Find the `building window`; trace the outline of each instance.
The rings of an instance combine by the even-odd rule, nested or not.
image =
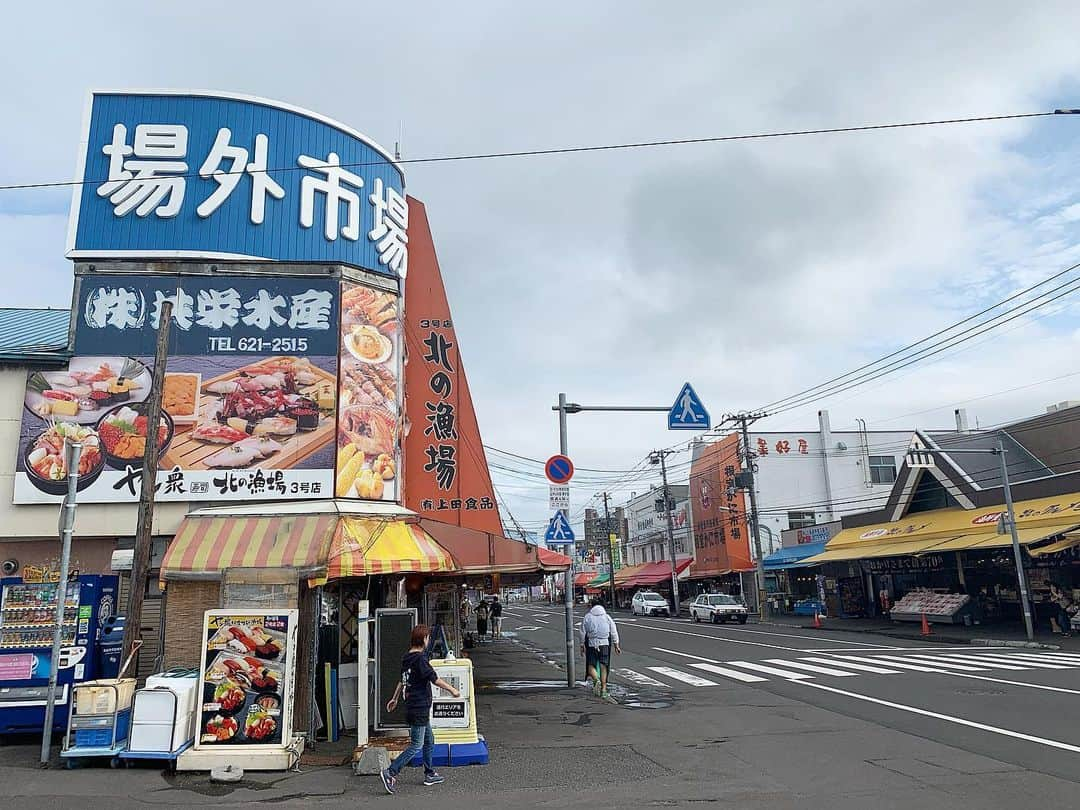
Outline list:
[[[815,512],[811,511],[792,511],[787,513],[788,525],[790,529],[800,529],[809,527],[816,524]]]
[[[896,479],[897,476],[894,456],[869,456],[869,463],[871,482],[874,484],[892,484]]]

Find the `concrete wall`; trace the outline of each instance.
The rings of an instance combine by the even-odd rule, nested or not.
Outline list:
[[[656,501],[662,498],[662,487],[656,487],[636,497],[625,506],[628,525],[627,564],[631,565],[670,559],[665,514],[656,512]],[[670,492],[676,503],[673,516],[676,553],[680,556],[692,554],[693,548],[689,538],[689,504],[686,485],[670,485]]]

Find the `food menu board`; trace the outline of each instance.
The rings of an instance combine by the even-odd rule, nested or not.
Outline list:
[[[204,657],[200,685],[201,704],[195,748],[209,748],[236,745],[282,747],[291,741],[291,720],[295,666],[295,646],[298,611],[292,610],[258,613],[217,610],[206,612],[204,620]]]
[[[3,590],[2,610],[0,610],[0,648],[5,650],[50,647],[53,641],[58,583],[44,583],[40,584],[15,584],[5,586]],[[79,620],[80,583],[76,581],[68,584],[64,615],[64,631],[62,635],[62,645],[74,645]]]

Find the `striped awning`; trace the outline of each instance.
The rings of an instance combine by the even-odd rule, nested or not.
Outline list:
[[[339,530],[334,537],[327,560],[326,580],[394,573],[435,573],[456,571],[457,566],[451,554],[417,523],[394,520],[351,518],[340,518]]]
[[[304,571],[319,570],[325,563],[338,521],[337,515],[232,516],[189,516],[185,518],[165,554],[160,570],[161,580],[216,576],[228,568],[294,568]]]

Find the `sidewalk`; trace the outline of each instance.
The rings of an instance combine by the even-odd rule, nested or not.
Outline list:
[[[776,626],[828,632],[844,632],[873,634],[895,638],[955,644],[990,645],[994,642],[1004,642],[1010,646],[1028,642],[1022,625],[1000,624],[967,626],[950,624],[931,624],[931,636],[922,636],[920,623],[904,622],[893,622],[879,618],[823,618],[821,628],[814,628],[812,617],[781,616],[762,623]],[[1065,650],[1080,651],[1080,637],[1074,635],[1068,638],[1036,628],[1035,643]]]

